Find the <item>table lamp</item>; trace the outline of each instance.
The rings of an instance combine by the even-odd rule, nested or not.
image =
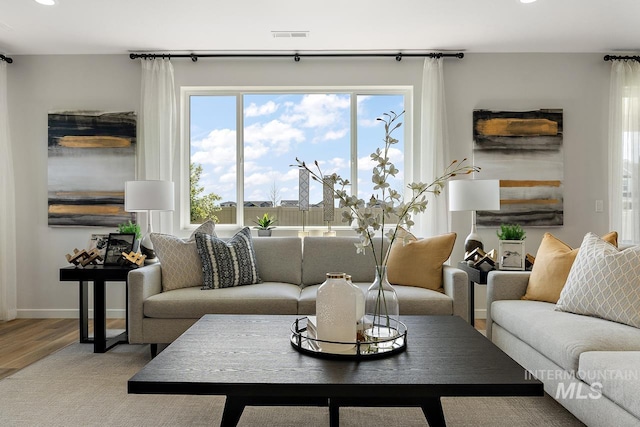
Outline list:
[[[152,211],[174,211],[174,183],[169,181],[151,180],[142,180],[140,181],[129,181],[125,182],[125,211],[130,212],[147,212],[147,229],[140,243],[140,249],[143,255],[146,255],[145,264],[150,264],[158,262],[150,237],[152,230]]]
[[[465,253],[469,253],[477,248],[484,249],[482,241],[476,229],[476,211],[481,210],[500,210],[500,191],[499,180],[455,180],[449,182],[449,211],[472,211],[472,216],[471,233],[465,238]]]

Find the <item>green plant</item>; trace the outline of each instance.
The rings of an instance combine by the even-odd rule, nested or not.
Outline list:
[[[273,225],[277,222],[275,216],[271,216],[267,213],[264,213],[263,217],[257,216],[257,221],[253,221],[257,226],[253,228],[264,230],[269,230],[275,228]]]
[[[501,224],[500,229],[496,233],[500,241],[501,240],[524,240],[526,237],[526,233],[519,224]]]
[[[118,225],[118,232],[121,233],[131,234],[135,234],[135,238],[139,240],[141,237],[141,230],[139,224],[133,223],[129,220],[127,223],[123,223]]]
[[[191,223],[202,223],[208,220],[218,223],[218,217],[214,214],[222,209],[215,203],[222,199],[219,195],[213,193],[202,195],[205,189],[200,183],[201,176],[203,172],[202,165],[191,163],[190,166],[190,219]]]

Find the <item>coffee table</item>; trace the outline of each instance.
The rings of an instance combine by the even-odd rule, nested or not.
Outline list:
[[[290,344],[290,327],[296,316],[230,315],[206,315],[196,323],[128,381],[128,393],[148,394],[223,395],[227,396],[220,426],[236,426],[246,406],[329,406],[331,426],[339,426],[339,410],[340,406],[421,407],[430,427],[446,425],[440,399],[446,396],[544,396],[543,384],[525,373],[524,369],[461,318],[456,316],[404,316],[400,319],[408,326],[407,351],[377,360],[353,361],[320,359],[299,353]]]

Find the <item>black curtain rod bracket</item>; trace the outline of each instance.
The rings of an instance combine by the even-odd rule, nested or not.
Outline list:
[[[632,60],[640,62],[640,56],[621,56],[609,55],[605,55],[603,59],[605,60],[603,61],[623,60]]]
[[[0,60],[2,60],[10,64],[13,63],[13,59],[2,54],[0,54]]]
[[[464,53],[460,52],[456,53],[441,53],[436,53],[233,53],[201,54],[194,53],[186,54],[150,53],[130,53],[130,59],[153,59],[160,58],[164,59],[179,58],[190,58],[193,62],[197,62],[199,58],[229,58],[284,57],[292,57],[295,62],[300,62],[302,57],[393,57],[399,62],[405,57],[423,57],[436,58],[451,57],[459,59],[464,58]]]

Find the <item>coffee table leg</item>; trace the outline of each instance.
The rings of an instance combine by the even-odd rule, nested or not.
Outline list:
[[[421,407],[424,414],[430,427],[446,427],[446,424],[442,407],[441,402],[439,397],[436,397],[428,399],[423,403]]]
[[[233,427],[237,426],[242,414],[245,407],[245,403],[240,399],[235,398],[227,395],[220,426],[223,427]]]
[[[329,399],[330,424],[330,427],[339,427],[339,406],[331,399]]]

